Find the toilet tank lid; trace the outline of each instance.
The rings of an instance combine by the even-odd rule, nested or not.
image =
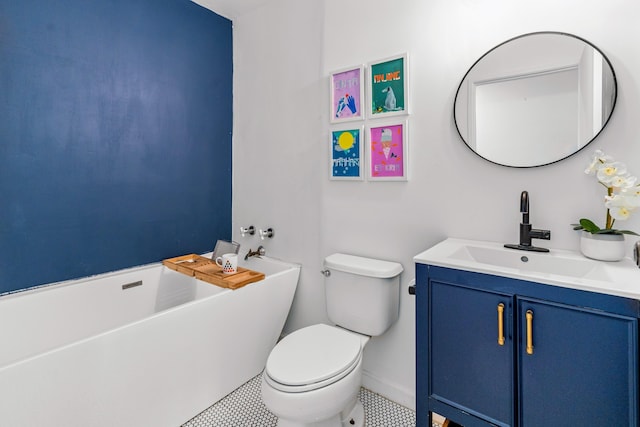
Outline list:
[[[326,268],[348,273],[370,277],[383,278],[391,278],[400,274],[403,270],[402,265],[396,262],[375,259],[345,254],[340,253],[336,253],[326,257],[324,263]]]

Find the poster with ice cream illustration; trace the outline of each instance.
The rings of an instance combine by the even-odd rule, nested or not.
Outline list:
[[[364,97],[363,66],[358,66],[334,72],[330,75],[330,86],[331,103],[330,118],[332,123],[363,119],[362,105]]]
[[[363,127],[340,130],[333,130],[331,133],[331,145],[330,178],[333,180],[363,180],[363,145],[360,140],[363,134]]]
[[[403,181],[407,180],[407,124],[405,120],[404,122],[372,127],[368,128],[368,147],[370,163],[368,176],[370,180],[398,180]]]

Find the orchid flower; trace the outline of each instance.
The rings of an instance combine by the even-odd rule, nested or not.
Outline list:
[[[629,174],[624,163],[615,161],[611,156],[606,155],[600,150],[596,150],[591,161],[584,172],[588,174],[594,174],[600,184],[607,188],[607,193],[605,197],[606,217],[604,229],[599,227],[592,221],[582,217],[579,224],[573,224],[575,230],[582,230],[598,234],[638,234],[632,231],[613,229],[613,225],[616,220],[625,220],[629,218],[636,208],[640,207],[640,186],[636,177]]]
[[[593,157],[591,162],[585,170],[585,173],[588,174],[595,173],[601,164],[612,162],[613,158],[604,154],[601,150],[596,150]]]

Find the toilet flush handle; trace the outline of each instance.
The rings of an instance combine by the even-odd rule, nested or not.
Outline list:
[[[327,269],[319,271],[326,277],[329,277],[331,274],[330,270]]]

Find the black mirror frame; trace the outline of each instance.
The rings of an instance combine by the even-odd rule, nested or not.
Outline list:
[[[602,132],[607,126],[612,117],[617,103],[618,89],[617,78],[613,67],[608,57],[594,44],[583,38],[566,32],[550,31],[538,31],[519,35],[509,39],[493,47],[476,60],[467,71],[461,80],[455,94],[453,106],[453,117],[456,130],[466,147],[479,157],[491,163],[502,166],[520,169],[540,167],[550,165],[566,159],[576,154],[584,149],[594,141]],[[456,104],[459,93],[467,77],[478,63],[497,49],[506,44],[522,38],[537,35],[542,35],[544,34],[551,34],[571,37],[577,39],[590,46],[602,55],[603,58],[608,65],[611,71],[615,91],[612,102],[611,111],[609,115],[598,132],[586,143],[572,153],[564,157],[542,164],[521,166],[505,164],[488,159],[480,154],[469,145],[460,131],[456,117]]]

